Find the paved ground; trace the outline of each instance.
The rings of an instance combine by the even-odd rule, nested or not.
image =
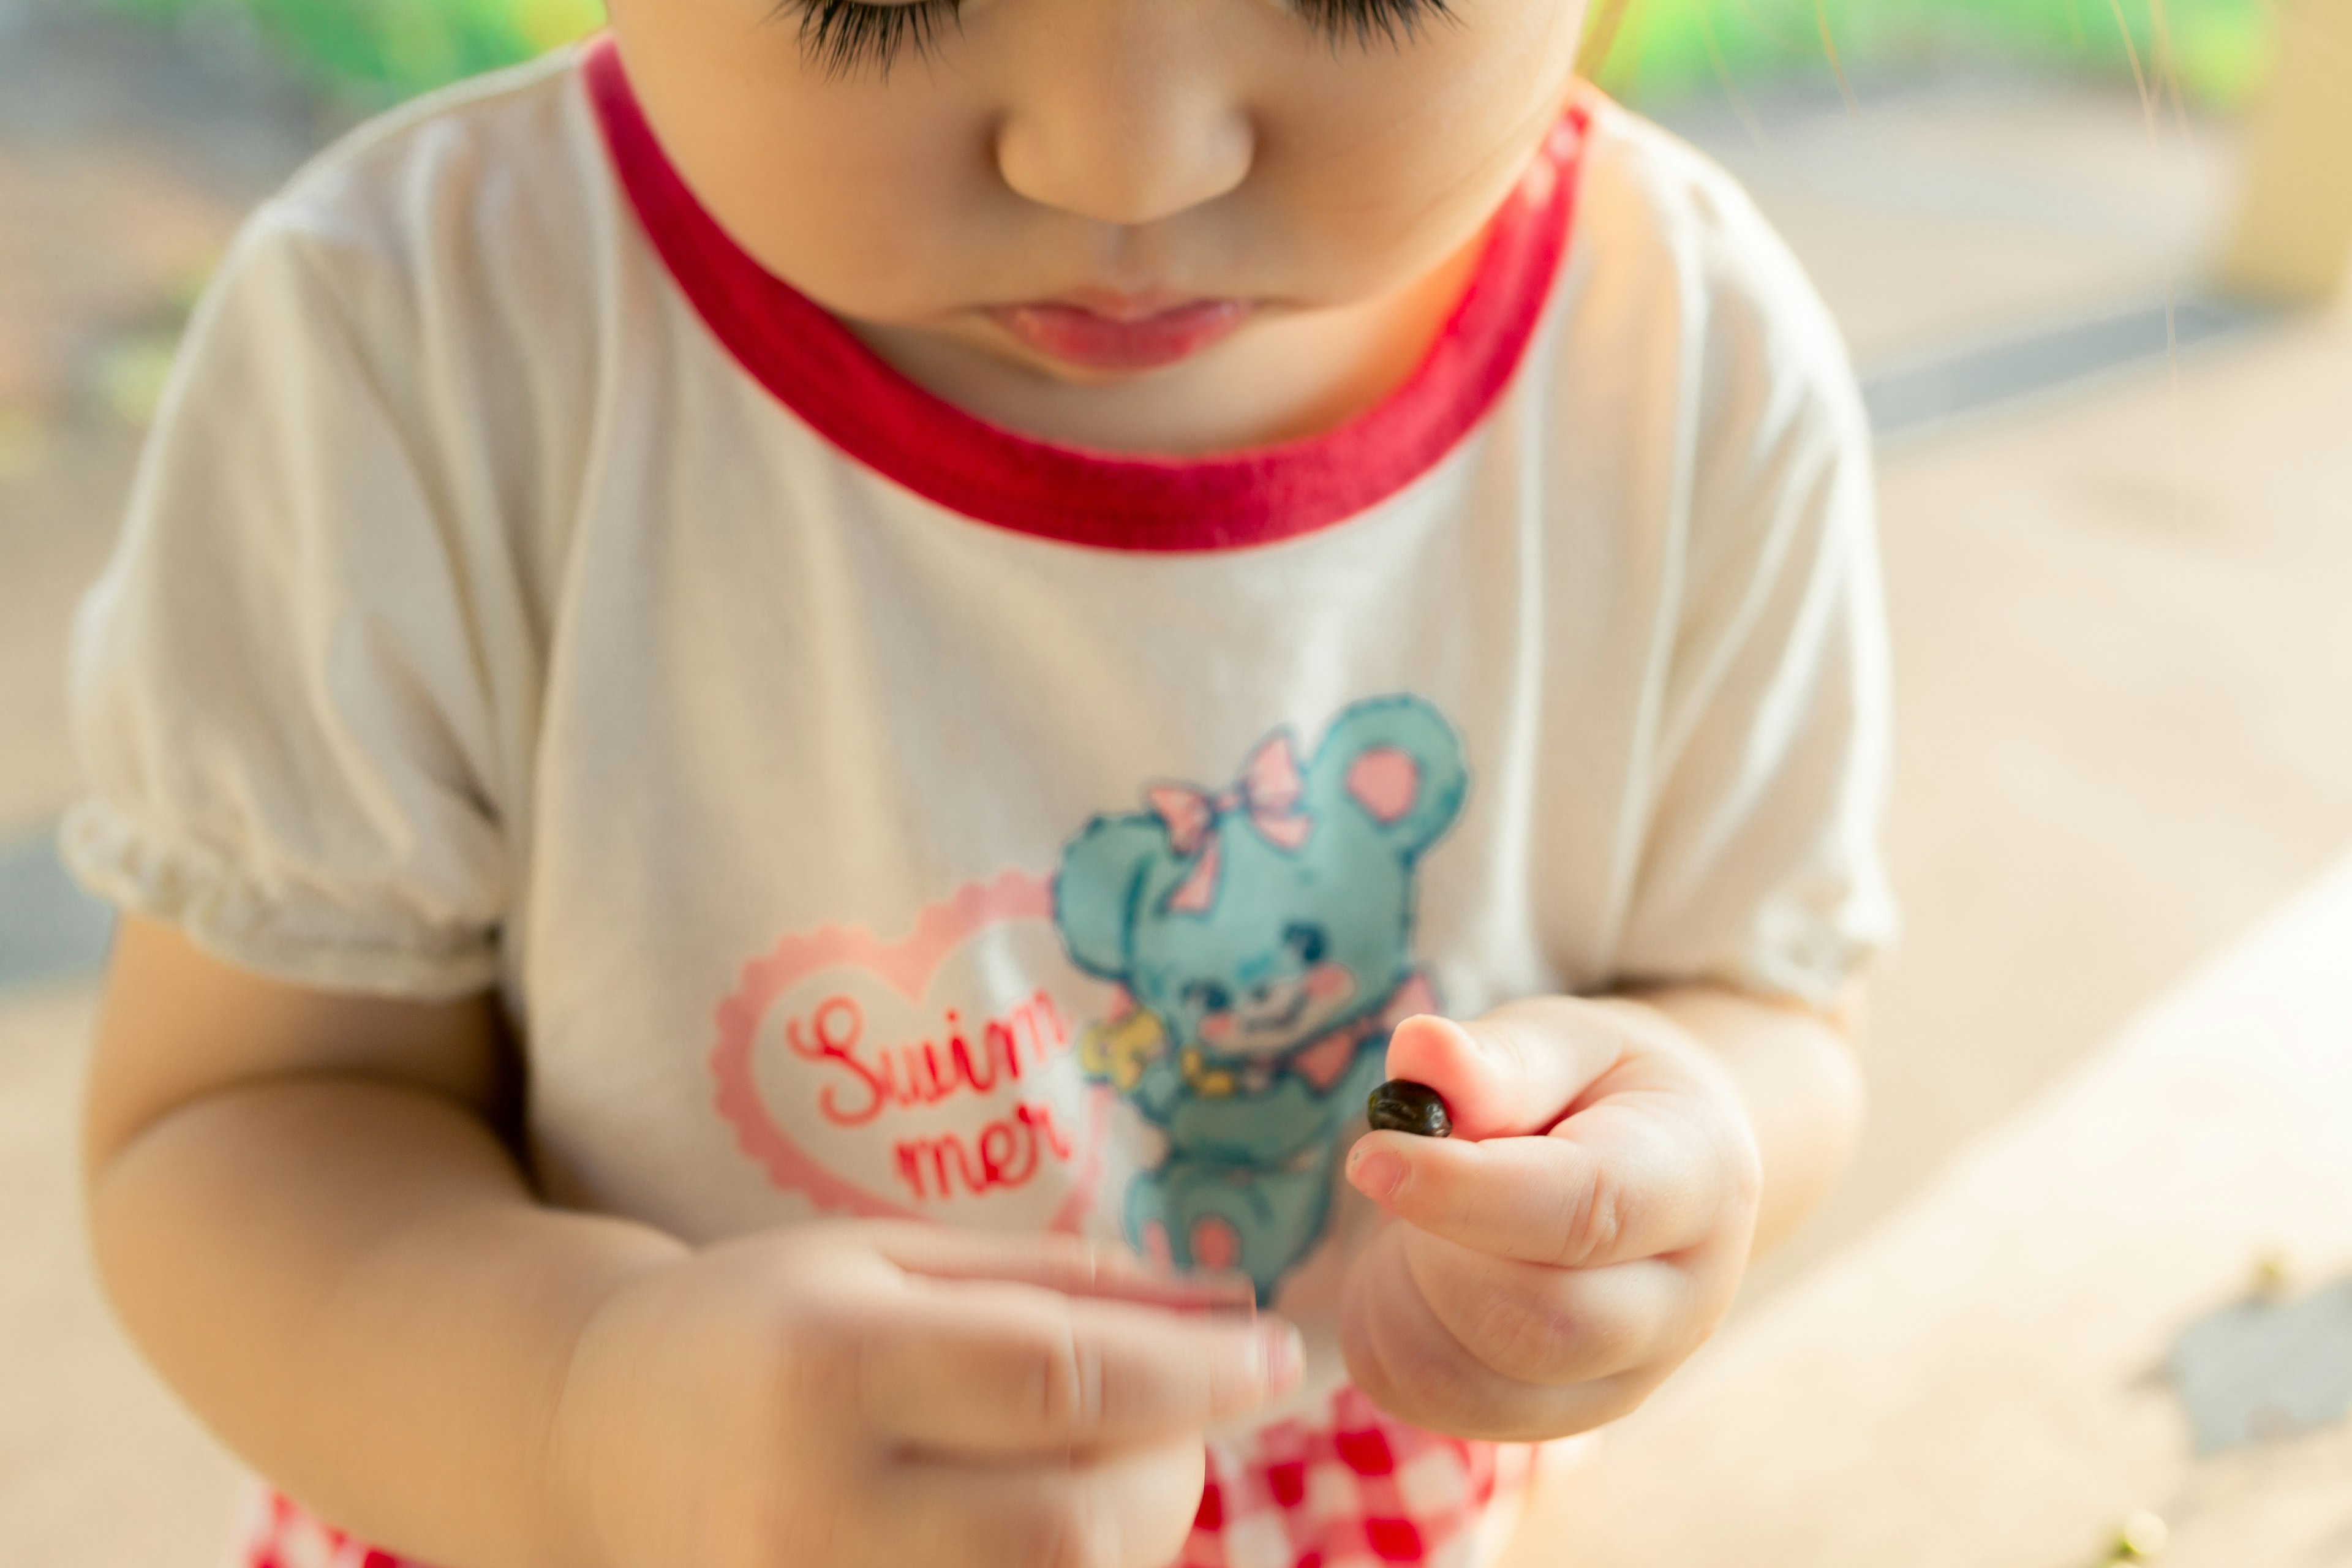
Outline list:
[[[1918,1187],[1966,1135],[1997,1120],[2084,1054],[2166,980],[2248,924],[2352,836],[2352,324],[2339,319],[2254,330],[2184,360],[2176,387],[2161,363],[1889,448],[1885,469],[1886,545],[1905,703],[1893,850],[1911,914],[1911,941],[1882,983],[1871,1070],[1879,1111],[1855,1181],[1772,1279],[1851,1237]],[[134,423],[186,289],[236,219],[316,138],[310,110],[265,73],[110,28],[50,26],[63,0],[0,0],[0,866],[71,794],[58,681],[71,595],[102,559],[136,443]],[[2227,199],[2228,137],[2204,125],[2154,140],[2127,96],[1958,79],[1870,92],[1852,121],[1824,82],[1753,100],[1760,141],[1722,105],[1676,117],[1740,172],[1815,271],[1867,367],[1890,367],[2160,298],[2168,279],[2190,279]],[[68,981],[0,994],[0,1560],[16,1568],[198,1568],[216,1552],[233,1470],[130,1357],[89,1287],[69,1190],[73,1084],[89,1010],[86,986]]]

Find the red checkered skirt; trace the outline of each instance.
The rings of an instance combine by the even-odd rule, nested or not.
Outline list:
[[[1531,1466],[1532,1450],[1523,1445],[1500,1445],[1439,1436],[1389,1417],[1352,1386],[1334,1395],[1325,1419],[1280,1421],[1236,1439],[1209,1442],[1203,1495],[1194,1528],[1174,1568],[1381,1568],[1390,1564],[1418,1564],[1434,1568],[1477,1568],[1495,1554],[1516,1515]]]
[[[1478,1568],[1500,1547],[1532,1467],[1530,1448],[1440,1436],[1388,1417],[1354,1388],[1342,1388],[1319,1419],[1285,1419],[1243,1436],[1209,1442],[1203,1493],[1192,1531],[1173,1568],[1384,1568],[1396,1563],[1441,1568]],[[257,1487],[230,1568],[425,1568],[328,1526],[275,1490]]]

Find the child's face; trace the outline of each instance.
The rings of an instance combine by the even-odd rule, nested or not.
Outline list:
[[[834,13],[835,45],[878,34],[877,24],[932,25],[929,51],[902,46],[883,71],[871,48],[830,70],[825,43],[803,47],[803,12],[771,13],[771,0],[611,0],[612,19],[645,110],[688,181],[724,226],[761,263],[874,339],[909,341],[1068,383],[1121,382],[1229,353],[1255,337],[1278,342],[1283,323],[1391,297],[1465,252],[1564,106],[1583,0],[1457,0],[1450,16],[1415,11],[1411,29],[1357,37],[1355,0],[964,0],[958,16],[941,3],[866,6],[809,0]],[[1404,9],[1416,0],[1363,0]]]

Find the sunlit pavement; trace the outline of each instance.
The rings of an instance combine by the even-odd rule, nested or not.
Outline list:
[[[2341,318],[2248,326],[2181,358],[2107,368],[2105,379],[1890,445],[1884,466],[1886,552],[1904,700],[1893,851],[1910,916],[1909,943],[1879,984],[1870,1066],[1877,1113],[1858,1174],[1826,1218],[1769,1277],[1784,1278],[1914,1192],[1964,1139],[2021,1104],[2173,976],[2252,923],[2352,836],[2352,328]],[[121,1345],[89,1280],[71,1194],[69,1147],[95,941],[54,921],[61,893],[38,846],[74,787],[62,706],[63,645],[73,597],[108,550],[144,404],[185,295],[245,206],[283,175],[312,134],[299,100],[112,27],[47,26],[26,0],[0,0],[0,1560],[16,1568],[198,1568],[217,1559],[234,1471]],[[1745,177],[1822,283],[1866,369],[1890,373],[2154,302],[2189,280],[2228,201],[2229,140],[2209,125],[2148,127],[2128,94],[1957,80],[1871,92],[1850,121],[1827,80],[1748,101],[1760,140],[1719,103],[1675,118]]]

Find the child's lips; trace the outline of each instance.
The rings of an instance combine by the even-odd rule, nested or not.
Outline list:
[[[1090,369],[1133,370],[1158,368],[1190,357],[1227,338],[1246,321],[1254,307],[1235,299],[1188,300],[1171,305],[1139,310],[1107,301],[1101,308],[1065,300],[1035,301],[989,309],[988,316],[1026,346],[1055,359]]]

